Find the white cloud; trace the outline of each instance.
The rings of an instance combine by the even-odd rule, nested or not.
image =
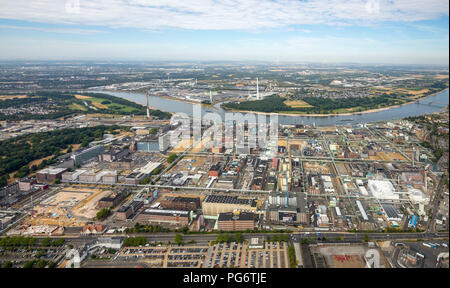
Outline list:
[[[313,24],[347,25],[351,24],[372,23],[387,21],[400,21],[409,22],[436,18],[444,15],[448,16],[449,5],[447,0],[322,0],[299,1],[289,0],[193,0],[189,1],[173,0],[35,0],[0,0],[0,18],[46,23],[61,24],[136,28],[148,30],[157,30],[166,28],[204,30],[256,30],[260,29],[284,27],[292,25]]]
[[[27,30],[38,31],[55,33],[74,34],[83,34],[81,35],[93,34],[106,33],[105,31],[89,29],[66,28],[58,28],[36,27],[29,26],[7,25],[0,25],[0,29],[12,29]]]

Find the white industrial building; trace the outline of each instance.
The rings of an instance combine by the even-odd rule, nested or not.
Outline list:
[[[421,203],[425,205],[426,205],[429,203],[430,199],[429,195],[425,194],[424,192],[419,189],[410,188],[409,190],[408,188],[408,195],[411,202],[415,204]]]
[[[389,180],[369,180],[368,183],[368,188],[373,197],[377,198],[378,199],[395,200],[399,200],[399,195],[394,193],[396,191],[395,190],[392,184]]]
[[[269,198],[269,204],[274,205],[285,206],[286,204],[286,195],[285,193],[281,193],[277,195],[270,195]],[[288,205],[291,206],[297,206],[297,197],[293,197],[292,195],[288,195],[290,196],[288,199]]]
[[[159,140],[159,151],[161,151],[162,152],[167,150],[170,146],[171,131],[169,131],[169,132],[165,134],[160,136],[158,140]]]

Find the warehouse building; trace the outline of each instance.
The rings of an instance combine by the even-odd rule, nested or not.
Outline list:
[[[255,199],[242,198],[235,196],[212,195],[208,195],[205,199],[202,204],[202,210],[204,215],[212,216],[216,216],[222,213],[232,212],[236,210],[243,211],[251,212],[256,211],[257,207],[257,203]]]

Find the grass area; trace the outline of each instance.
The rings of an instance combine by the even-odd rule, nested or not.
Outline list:
[[[131,113],[137,110],[135,109],[137,108],[126,105],[118,103],[116,103],[108,99],[77,94],[77,95],[74,96],[78,99],[83,100],[87,102],[91,105],[99,109],[107,109],[118,112],[127,113]],[[77,105],[78,110],[82,110],[79,106],[81,105]],[[83,111],[86,111],[85,107]]]
[[[87,111],[87,108],[86,107],[76,103],[73,103],[67,107],[69,107],[69,109],[79,111]]]
[[[313,106],[309,104],[302,100],[288,100],[284,102],[286,105],[294,108],[303,107],[311,107]]]
[[[28,97],[27,95],[0,95],[0,100],[13,99],[22,99]]]

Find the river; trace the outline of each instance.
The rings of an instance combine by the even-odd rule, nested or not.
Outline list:
[[[418,102],[390,108],[385,110],[375,112],[350,115],[325,116],[289,115],[279,115],[278,120],[280,124],[314,124],[318,126],[328,126],[374,122],[382,121],[405,118],[405,117],[429,114],[441,111],[449,104],[449,89],[440,92],[422,99]],[[193,112],[193,104],[179,100],[154,96],[149,96],[150,107],[169,112],[181,112],[192,116]],[[129,92],[105,91],[101,90],[89,91],[94,92],[103,93],[126,99],[141,104],[146,105],[145,93]],[[223,119],[225,111],[220,108],[220,103],[212,107],[202,107],[202,113],[215,112],[221,115]]]

